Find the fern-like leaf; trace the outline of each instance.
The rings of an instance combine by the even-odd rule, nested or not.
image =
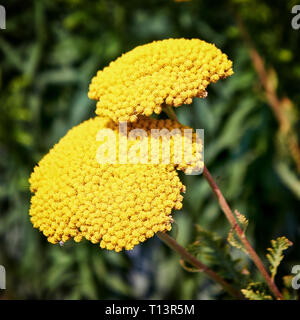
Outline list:
[[[233,228],[229,231],[228,235],[227,240],[231,246],[232,246],[243,251],[247,254],[247,252],[246,250],[240,241],[237,237],[234,231],[234,228]],[[240,225],[244,233],[245,233],[248,225],[248,219],[237,210],[235,210],[235,214]]]
[[[272,296],[268,293],[268,289],[264,283],[257,282],[253,283],[249,283],[246,289],[242,289],[241,291],[247,299],[252,300],[273,300]]]
[[[284,237],[280,237],[275,240],[271,240],[271,243],[272,247],[266,249],[270,252],[266,255],[270,263],[270,265],[269,270],[270,270],[273,281],[275,277],[277,272],[278,267],[280,264],[284,256],[282,255],[283,251],[293,244],[293,243],[283,236]]]
[[[198,225],[196,226],[197,232],[196,240],[186,248],[190,253],[196,256],[199,256],[200,260],[205,263],[215,271],[217,272],[223,277],[228,280],[230,280],[240,286],[246,285],[248,276],[247,274],[243,273],[239,264],[240,261],[232,258],[230,254],[230,249],[228,245],[219,236],[212,232],[208,231]]]

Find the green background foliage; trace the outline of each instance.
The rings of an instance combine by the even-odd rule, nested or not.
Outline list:
[[[271,240],[284,235],[295,244],[285,252],[286,256],[279,268],[278,285],[282,289],[282,276],[290,274],[292,266],[300,263],[300,251],[298,245],[300,238],[299,174],[278,133],[278,124],[266,98],[250,57],[248,48],[236,20],[236,14],[243,20],[257,50],[263,58],[280,98],[288,96],[294,105],[290,117],[296,132],[299,132],[300,78],[300,31],[291,29],[291,9],[298,1],[266,0],[200,1],[183,2],[147,0],[142,1],[132,0],[39,0],[11,0],[0,2],[6,7],[7,19],[6,30],[0,30],[0,264],[7,268],[7,290],[0,292],[0,298],[11,299],[112,299],[136,298],[217,299],[227,298],[221,288],[201,273],[189,273],[179,265],[179,258],[154,236],[131,252],[116,253],[105,251],[87,241],[76,244],[71,240],[62,247],[50,244],[30,223],[28,213],[30,201],[28,178],[34,166],[49,149],[73,126],[94,115],[95,103],[87,98],[88,85],[94,74],[123,53],[139,45],[155,40],[173,37],[198,38],[214,43],[233,60],[235,74],[230,78],[209,86],[207,99],[196,99],[192,105],[179,108],[176,112],[181,122],[192,127],[205,129],[205,161],[231,206],[249,219],[247,235],[257,251],[267,265],[266,250]],[[178,242],[185,246],[194,241],[196,233],[195,224],[216,233],[218,248],[226,246],[226,253],[210,255],[205,248],[208,238],[204,242],[202,249],[212,267],[230,251],[236,264],[241,258],[253,275],[253,281],[261,281],[259,274],[241,251],[227,247],[226,240],[230,228],[203,176],[182,176],[187,187],[182,210],[174,215]],[[224,264],[222,269],[214,269],[224,274],[230,273],[231,265]]]

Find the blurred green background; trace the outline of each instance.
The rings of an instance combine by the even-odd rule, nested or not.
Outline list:
[[[0,30],[0,264],[5,266],[7,274],[7,290],[0,290],[0,298],[7,299],[168,299],[222,299],[221,288],[201,273],[189,273],[180,266],[178,257],[155,237],[138,246],[131,252],[117,253],[105,251],[87,241],[76,244],[70,241],[63,246],[49,244],[39,231],[32,228],[28,214],[30,199],[28,178],[33,168],[45,153],[73,126],[94,115],[95,103],[87,98],[88,85],[94,74],[123,53],[139,45],[155,40],[173,37],[198,38],[214,43],[233,60],[235,75],[209,87],[207,99],[196,99],[193,104],[175,110],[182,123],[205,130],[205,161],[233,209],[237,209],[250,220],[248,232],[249,238],[265,262],[265,253],[271,239],[285,234],[294,244],[288,251],[279,271],[280,276],[290,274],[292,266],[300,263],[300,252],[298,244],[300,240],[300,185],[297,167],[297,146],[291,144],[291,137],[299,139],[300,72],[300,32],[291,28],[291,9],[298,1],[266,0],[199,1],[181,2],[170,1],[48,0],[11,0],[0,2],[6,7],[7,21],[6,30]],[[195,223],[220,235],[225,241],[230,228],[202,175],[182,177],[187,187],[183,210],[175,214],[179,244],[186,245],[192,241]],[[253,52],[259,53],[263,60],[268,83],[274,88],[289,127],[287,132],[275,116],[257,71],[253,65]],[[249,45],[249,37],[252,44],[252,57]]]

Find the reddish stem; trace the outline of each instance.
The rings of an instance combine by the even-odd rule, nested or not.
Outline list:
[[[239,291],[234,288],[220,276],[192,255],[183,247],[178,244],[175,239],[171,237],[168,234],[160,232],[156,235],[172,249],[178,253],[184,260],[188,262],[195,267],[200,271],[202,271],[205,273],[212,279],[216,282],[220,284],[227,292],[233,296],[234,296],[239,299],[244,299],[243,295]]]
[[[255,251],[246,237],[245,234],[239,225],[236,218],[233,213],[223,195],[220,189],[212,177],[210,173],[206,167],[204,167],[203,174],[210,186],[218,200],[219,204],[225,215],[228,220],[232,226],[245,248],[251,258],[266,281],[267,284],[277,299],[284,300],[283,296],[278,289],[276,285],[265,268],[261,260]]]

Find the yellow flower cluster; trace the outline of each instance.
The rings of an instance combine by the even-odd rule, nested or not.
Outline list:
[[[183,104],[191,104],[194,97],[205,97],[207,84],[213,83],[232,74],[232,62],[214,45],[198,39],[167,39],[140,46],[123,55],[102,70],[98,71],[96,76],[92,79],[89,89],[89,98],[97,100],[96,115],[108,117],[114,121],[136,121],[139,115],[149,116],[153,113],[160,114],[165,104],[177,107]]]
[[[72,237],[77,243],[84,238],[109,250],[121,251],[122,249],[131,250],[134,246],[157,233],[170,230],[172,221],[171,215],[172,209],[181,210],[185,186],[181,183],[176,170],[182,170],[187,173],[202,170],[204,165],[201,157],[202,145],[197,136],[191,129],[171,120],[160,120],[148,118],[152,113],[159,114],[165,105],[178,106],[191,103],[194,97],[205,97],[208,84],[232,74],[232,62],[218,49],[213,45],[197,39],[169,39],[140,46],[125,54],[98,73],[92,80],[89,90],[89,97],[97,101],[96,115],[102,116],[86,121],[70,130],[35,167],[30,179],[31,190],[34,194],[31,200],[30,214],[33,226],[43,232],[51,243],[65,242]],[[129,121],[126,132],[119,121]]]
[[[181,209],[183,196],[180,194],[186,190],[179,178],[174,164],[122,164],[118,162],[114,164],[101,164],[96,161],[96,152],[103,142],[96,138],[100,129],[109,128],[117,131],[117,125],[106,118],[95,117],[71,129],[50,151],[35,168],[30,178],[31,190],[34,194],[31,200],[30,216],[34,227],[39,228],[51,243],[64,242],[71,238],[78,242],[84,237],[94,243],[100,243],[100,247],[119,252],[124,248],[129,250],[139,243],[151,237],[157,232],[170,230],[172,220],[171,215],[172,209]],[[137,123],[137,128],[143,128],[147,131],[154,127],[175,128],[184,129],[177,122],[169,120],[158,120],[142,118]],[[128,132],[135,127],[132,123]]]

